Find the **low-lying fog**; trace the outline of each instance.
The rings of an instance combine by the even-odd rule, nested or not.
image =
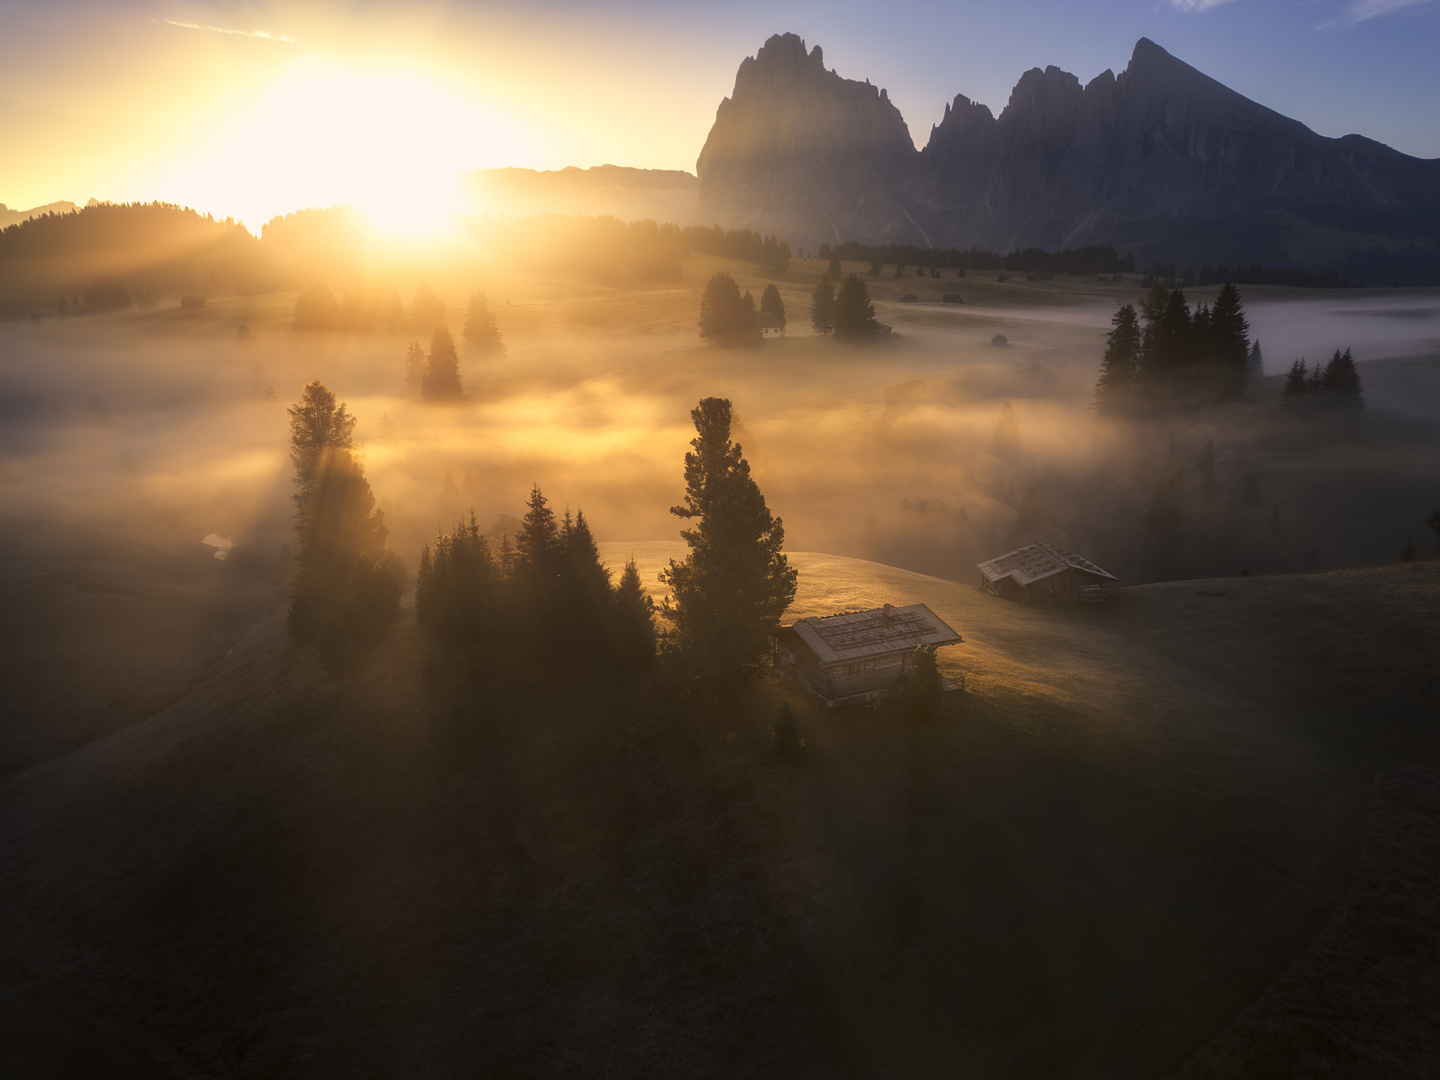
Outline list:
[[[799,285],[785,292],[791,335],[753,350],[719,351],[693,337],[694,289],[618,292],[609,318],[593,298],[528,302],[491,282],[491,303],[509,350],[503,358],[460,357],[467,403],[432,407],[404,384],[404,352],[412,335],[355,336],[290,332],[293,295],[214,301],[201,313],[174,310],[0,325],[0,489],[7,514],[79,521],[170,545],[235,540],[234,554],[263,569],[289,537],[290,485],[285,408],[309,379],[323,379],[358,416],[368,478],[391,527],[391,543],[413,570],[420,542],[472,507],[484,526],[521,511],[532,482],[560,509],[582,507],[601,541],[675,539],[690,410],[703,395],[731,397],[739,420],[736,433],[773,510],[785,519],[788,548],[858,555],[969,580],[975,563],[1020,540],[1044,536],[1086,552],[1127,580],[1320,568],[1388,561],[1410,533],[1428,550],[1424,519],[1440,502],[1440,294],[1420,291],[1254,296],[1241,289],[1270,376],[1238,407],[1140,426],[1098,421],[1089,402],[1115,296],[1064,295],[1060,304],[1004,307],[877,304],[877,314],[902,336],[872,348],[849,346],[811,335]],[[1279,377],[1297,355],[1316,361],[1347,345],[1356,351],[1369,407],[1354,432],[1307,427],[1277,413]],[[1179,474],[1180,531],[1146,517],[1158,484]],[[1018,453],[996,452],[995,431],[1007,400],[1019,425]],[[1202,495],[1199,462],[1206,441],[1214,443],[1218,498]],[[459,338],[458,286],[448,323]],[[254,342],[236,340],[239,323],[252,327]]]

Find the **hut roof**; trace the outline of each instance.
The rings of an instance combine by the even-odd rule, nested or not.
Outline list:
[[[923,604],[896,607],[887,604],[880,608],[823,617],[810,617],[797,620],[790,630],[811,649],[822,664],[834,664],[906,651],[921,645],[948,645],[962,642],[962,637]]]
[[[1119,580],[1115,576],[1076,554],[1062,550],[1048,543],[1041,542],[1027,546],[978,565],[980,572],[992,583],[1008,576],[1023,587],[1071,570],[1078,570],[1112,580]]]
[[[786,324],[769,311],[761,311],[758,316],[759,325],[764,329],[784,329]]]

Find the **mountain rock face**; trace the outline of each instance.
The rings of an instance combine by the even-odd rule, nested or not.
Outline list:
[[[733,94],[721,102],[714,124],[698,160],[699,192],[698,220],[803,239],[804,243],[835,242],[864,236],[879,242],[907,242],[924,231],[911,215],[927,213],[905,190],[919,169],[919,157],[901,114],[881,88],[845,79],[825,68],[820,47],[808,51],[799,36],[789,34],[772,36],[754,57],[741,62]]]
[[[1440,162],[1413,158],[1360,136],[1329,139],[1238,94],[1142,38],[1120,76],[1107,71],[1086,84],[1053,66],[1024,73],[999,117],[958,95],[919,153],[909,145],[903,121],[882,92],[828,72],[793,34],[771,39],[756,57],[742,62],[734,96],[723,102],[698,166],[702,220],[764,228],[803,244],[846,239],[1008,249],[1113,244],[1145,258],[1308,265],[1333,261],[1355,247],[1392,246],[1440,236]]]

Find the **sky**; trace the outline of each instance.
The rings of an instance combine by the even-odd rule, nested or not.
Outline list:
[[[887,88],[919,146],[957,93],[1001,111],[1017,78],[1030,67],[1056,65],[1086,81],[1108,68],[1119,73],[1142,35],[1234,89],[1331,137],[1358,132],[1419,157],[1440,157],[1440,0],[918,0],[886,4],[831,0],[732,0],[724,5],[632,0],[625,3],[338,0],[299,3],[178,0],[0,0],[0,201],[17,210],[60,200],[166,200],[241,219],[254,230],[272,215],[312,205],[446,205],[458,201],[457,172],[488,167],[555,168],[604,164],[692,170],[720,100],[732,89],[737,65],[774,33],[792,31],[823,48],[828,68]]]

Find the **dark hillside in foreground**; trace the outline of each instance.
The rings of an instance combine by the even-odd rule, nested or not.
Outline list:
[[[770,757],[766,737],[782,688],[769,683],[737,711],[681,710],[652,687],[631,691],[571,672],[537,685],[470,686],[403,621],[351,683],[332,682],[286,639],[280,615],[256,624],[184,699],[121,732],[24,770],[0,788],[0,969],[13,987],[0,1004],[28,1001],[146,1054],[172,1075],[243,1076],[774,1076],[1154,1076],[1176,1068],[1284,977],[1341,971],[1374,1000],[1404,1000],[1415,970],[1326,963],[1311,952],[1336,917],[1360,940],[1376,932],[1344,911],[1415,848],[1383,812],[1371,829],[1372,792],[1389,808],[1394,769],[1412,765],[1407,789],[1436,784],[1438,680],[1414,659],[1440,654],[1440,563],[1308,576],[1180,582],[1122,590],[1097,611],[1015,607],[956,584],[837,556],[797,553],[799,615],[875,600],[925,600],[967,637],[948,659],[969,681],[934,722],[917,726],[892,709],[820,710],[798,700],[808,756],[792,771]],[[1411,1074],[1439,1035],[1435,1016],[1410,1012],[1401,1038],[1378,1017],[1347,1034],[1349,1059]],[[1440,946],[1429,879],[1404,873],[1415,892],[1400,925],[1410,954],[1434,957]],[[142,571],[138,560],[94,571],[97,584]],[[1294,1025],[1284,1001],[1262,1007],[1270,1025]],[[34,619],[52,602],[42,597],[5,618]],[[1374,842],[1402,847],[1375,872]],[[1403,805],[1433,827],[1425,795]]]

